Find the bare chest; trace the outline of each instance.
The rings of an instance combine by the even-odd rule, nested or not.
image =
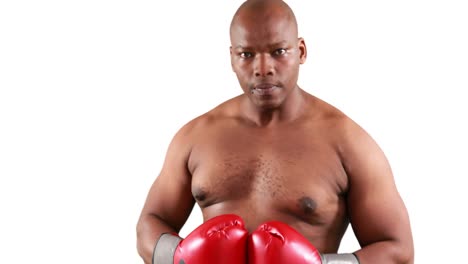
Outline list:
[[[309,222],[324,223],[331,219],[327,219],[343,209],[341,195],[347,187],[347,179],[338,155],[333,146],[325,138],[313,137],[300,131],[293,131],[279,135],[255,135],[234,131],[221,134],[215,134],[195,146],[192,152],[189,164],[189,169],[192,176],[192,194],[201,208],[207,210],[211,207],[237,211],[244,216],[253,215],[257,218],[271,218],[271,214],[277,214],[279,218],[291,215]]]

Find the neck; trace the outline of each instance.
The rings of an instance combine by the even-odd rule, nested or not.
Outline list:
[[[305,92],[297,86],[288,96],[282,103],[281,105],[274,108],[265,108],[254,105],[246,96],[241,102],[241,107],[245,117],[251,122],[258,126],[265,127],[277,124],[286,123],[293,121],[297,119],[303,114],[305,107]]]

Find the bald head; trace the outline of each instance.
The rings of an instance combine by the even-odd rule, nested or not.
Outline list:
[[[281,106],[292,92],[298,89],[297,83],[300,64],[305,62],[307,52],[304,40],[298,37],[297,22],[292,10],[286,3],[280,0],[248,0],[239,7],[232,20],[230,30],[231,45],[230,50],[232,68],[236,75],[245,94],[255,106],[265,109],[275,109]],[[258,88],[260,84],[277,87],[267,91]]]
[[[247,0],[240,6],[234,15],[231,23],[230,30],[230,35],[232,40],[233,31],[235,31],[237,27],[245,27],[252,24],[256,24],[264,22],[274,20],[280,22],[287,22],[289,31],[297,37],[298,33],[297,21],[294,14],[292,10],[284,1],[280,0]]]

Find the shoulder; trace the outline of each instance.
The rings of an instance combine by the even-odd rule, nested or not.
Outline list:
[[[177,160],[187,162],[195,145],[208,137],[211,132],[218,130],[216,128],[223,120],[227,120],[235,118],[235,107],[237,99],[233,98],[198,116],[189,121],[179,128],[171,140],[167,153],[168,160]]]
[[[346,135],[346,131],[354,130],[360,128],[350,117],[337,107],[326,101],[310,94],[307,98],[309,107],[308,114],[308,121],[321,125],[321,129],[325,130],[330,135],[334,135],[341,138]]]
[[[325,131],[333,144],[340,158],[345,169],[349,176],[369,178],[363,176],[365,171],[370,171],[377,170],[384,173],[375,173],[374,176],[385,174],[391,174],[390,172],[388,161],[383,151],[377,142],[367,130],[361,125],[342,111],[328,103],[318,99],[317,104],[321,105],[320,109],[321,117],[327,125]]]
[[[215,126],[219,125],[226,121],[238,119],[238,112],[239,96],[228,100],[220,104],[206,112],[194,118],[182,126],[176,134],[174,138],[179,138],[183,139],[187,144],[195,142],[198,136],[206,133],[206,131],[211,129]]]
[[[367,146],[370,145],[375,145],[376,143],[367,131],[358,123],[339,108],[315,96],[310,96],[311,113],[310,115],[314,117],[309,119],[320,124],[321,124],[321,129],[335,144],[338,151],[342,154],[346,154],[354,148]]]
[[[367,183],[371,183],[377,181],[391,181],[392,175],[390,165],[384,152],[374,138],[358,123],[339,109],[323,101],[320,100],[316,103],[322,105],[317,109],[321,109],[319,113],[322,123],[327,124],[322,127],[322,137],[328,140],[335,150],[351,183],[357,186],[367,186]]]

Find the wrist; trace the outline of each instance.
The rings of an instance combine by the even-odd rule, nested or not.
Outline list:
[[[345,254],[321,254],[320,257],[321,255],[322,264],[360,264],[358,259],[356,255],[351,253],[347,253]]]
[[[153,251],[152,264],[173,264],[173,262],[175,251],[179,244],[182,239],[178,236],[174,234],[168,233],[163,233],[158,240]]]

